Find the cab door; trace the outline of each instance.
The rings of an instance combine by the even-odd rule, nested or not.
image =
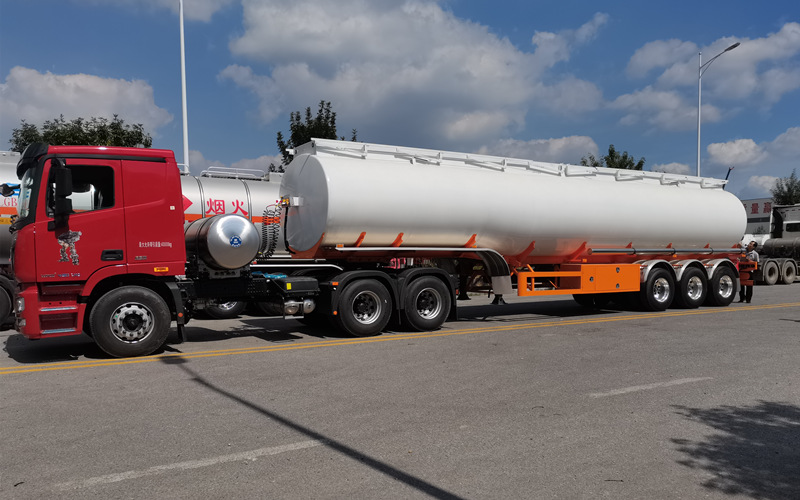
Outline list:
[[[68,158],[62,160],[71,173],[72,181],[72,194],[67,197],[72,203],[72,211],[65,217],[54,218],[55,178],[51,160],[46,161],[51,165],[45,165],[44,175],[48,180],[46,187],[40,195],[35,226],[35,248],[38,279],[43,282],[68,282],[85,281],[96,271],[104,267],[125,264],[125,230],[122,191],[119,160]]]

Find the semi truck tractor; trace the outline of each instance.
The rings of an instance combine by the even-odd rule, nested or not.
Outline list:
[[[795,205],[773,205],[770,219],[770,232],[767,236],[759,235],[746,235],[742,241],[745,246],[751,239],[759,243],[758,251],[759,255],[759,261],[758,268],[754,275],[757,284],[774,285],[778,283],[791,284],[797,279],[800,266],[800,204]]]
[[[240,214],[255,224],[258,231],[268,230],[270,226],[262,226],[262,219],[270,215],[264,213],[264,207],[275,206],[278,200],[281,174],[256,170],[219,167],[210,167],[195,177],[183,171],[180,178],[185,227],[197,220],[223,214]],[[14,293],[14,285],[10,273],[11,234],[8,229],[17,213],[18,180],[16,173],[16,168],[21,156],[16,152],[0,151],[0,185],[6,186],[3,198],[0,198],[0,321],[13,324],[12,298]],[[207,316],[220,319],[234,317],[243,311],[246,305],[245,301],[207,301],[202,309]],[[283,248],[265,249],[270,252],[271,262],[256,263],[255,268],[267,272],[291,264],[289,255]],[[86,195],[84,203],[91,206],[92,198]],[[77,203],[80,198],[76,193],[72,199]]]
[[[32,339],[88,333],[104,351],[114,356],[147,355],[163,346],[173,321],[181,342],[185,323],[198,305],[212,301],[257,301],[274,314],[332,326],[354,336],[377,335],[390,324],[422,332],[437,329],[449,318],[455,318],[459,273],[481,268],[498,304],[504,295],[537,296],[572,295],[579,304],[594,307],[621,295],[649,310],[663,310],[673,304],[687,308],[729,305],[737,288],[739,246],[747,219],[740,201],[722,189],[725,181],[668,174],[617,170],[384,145],[315,139],[296,149],[279,186],[280,211],[266,212],[261,233],[243,213],[229,213],[200,218],[185,227],[181,179],[171,150],[32,145],[25,151],[16,170],[21,183],[19,216],[12,226],[13,270],[16,281],[15,307],[17,331]],[[259,273],[251,264],[261,250],[265,266],[272,262],[264,248],[281,247],[299,264],[284,273]],[[402,268],[388,264],[408,258],[419,265]],[[264,213],[268,207],[248,206],[248,213]]]

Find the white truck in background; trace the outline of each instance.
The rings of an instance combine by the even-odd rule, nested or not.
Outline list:
[[[758,242],[759,264],[754,276],[757,284],[774,285],[778,283],[791,284],[797,279],[800,268],[800,204],[793,205],[773,205],[770,217],[770,233],[765,235],[756,235],[746,234],[741,242],[745,245],[750,241]]]

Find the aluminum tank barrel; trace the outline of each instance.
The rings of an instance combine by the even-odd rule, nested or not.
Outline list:
[[[321,256],[325,247],[342,246],[456,247],[473,246],[493,249],[508,257],[524,255],[529,262],[550,258],[565,259],[583,255],[590,257],[589,248],[622,248],[628,246],[647,248],[731,248],[740,240],[746,226],[746,215],[739,199],[722,189],[725,181],[676,175],[546,163],[523,160],[338,141],[316,140],[299,148],[282,181],[280,194],[293,204],[286,214],[286,236],[288,245],[297,252],[314,252]]]

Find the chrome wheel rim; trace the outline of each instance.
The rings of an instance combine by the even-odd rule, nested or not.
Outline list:
[[[698,300],[702,297],[703,291],[703,281],[700,277],[696,276],[692,276],[687,283],[687,292],[688,298],[694,301]]]
[[[735,291],[735,287],[733,278],[729,275],[725,275],[720,278],[718,287],[717,292],[720,297],[726,298],[731,296]]]
[[[364,325],[370,325],[378,320],[382,311],[382,303],[379,296],[375,292],[369,291],[362,291],[354,298],[352,308],[353,317],[360,323]]]
[[[662,277],[655,280],[652,292],[654,298],[657,302],[662,303],[666,302],[670,295],[671,288],[669,281],[665,278]]]
[[[418,293],[416,299],[416,310],[419,317],[425,319],[433,319],[439,316],[442,310],[442,298],[439,292],[432,288],[425,288]]]
[[[110,328],[115,337],[122,341],[130,343],[138,342],[144,339],[153,332],[155,323],[152,311],[141,303],[125,303],[116,309],[111,317],[110,324]]]

